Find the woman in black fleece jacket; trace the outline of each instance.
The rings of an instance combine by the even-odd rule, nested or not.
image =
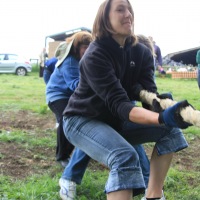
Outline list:
[[[92,158],[104,164],[109,167],[110,171],[108,179],[105,188],[108,200],[131,200],[133,195],[145,188],[145,184],[142,174],[138,156],[132,145],[150,142],[155,142],[155,146],[152,152],[150,177],[145,199],[151,198],[154,199],[158,198],[164,200],[164,196],[162,192],[164,181],[172,159],[173,153],[186,148],[188,145],[180,129],[188,125],[180,119],[180,109],[186,105],[182,101],[160,113],[153,112],[145,108],[133,106],[132,100],[140,100],[140,91],[144,89],[152,92],[157,93],[157,88],[154,81],[154,70],[153,57],[149,49],[138,43],[133,31],[134,16],[132,8],[128,0],[106,0],[101,5],[94,22],[92,34],[95,40],[91,43],[80,62],[80,81],[77,88],[70,98],[68,105],[64,111],[63,127],[66,136],[71,143],[82,150]]]

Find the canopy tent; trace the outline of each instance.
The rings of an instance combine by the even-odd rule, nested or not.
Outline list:
[[[190,65],[190,64],[194,66],[198,65],[196,63],[196,56],[197,52],[200,48],[200,46],[198,47],[197,47],[181,51],[168,54],[166,57],[176,62],[180,62],[184,64],[189,65]]]

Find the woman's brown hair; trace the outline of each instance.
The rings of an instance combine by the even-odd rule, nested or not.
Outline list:
[[[139,42],[143,44],[150,49],[151,52],[154,57],[156,56],[154,51],[154,47],[152,41],[147,37],[141,34],[139,34],[137,35],[138,41]]]
[[[70,37],[66,39],[66,42],[69,43],[73,40],[73,42],[70,52],[70,54],[74,55],[77,59],[81,59],[79,57],[79,50],[81,45],[89,45],[91,43],[92,39],[92,34],[86,31],[81,31],[76,33]]]
[[[109,20],[109,14],[111,6],[111,4],[112,0],[105,0],[100,6],[97,13],[96,17],[93,24],[93,28],[92,35],[93,39],[99,39],[103,37],[106,37],[110,35],[115,34],[115,32],[112,27]],[[132,30],[132,33],[129,39],[131,39],[134,45],[136,43],[137,39],[137,38]],[[127,0],[127,1],[130,6],[130,11],[134,19],[134,13],[131,5],[129,1]]]

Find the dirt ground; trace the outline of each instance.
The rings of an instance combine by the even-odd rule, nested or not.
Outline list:
[[[50,148],[40,147],[40,146],[32,148],[26,148],[18,143],[10,141],[11,142],[4,142],[0,141],[0,164],[1,174],[10,176],[14,178],[24,178],[32,174],[38,174],[42,173],[53,165],[55,165],[55,148]],[[30,138],[32,131],[34,134],[34,130],[42,130],[40,135],[39,133],[33,136],[38,138],[43,137],[42,131],[54,128],[55,124],[55,120],[53,115],[38,117],[38,115],[31,113],[27,111],[21,111],[12,113],[10,112],[0,112],[0,135],[4,129],[8,134],[13,130],[19,130],[24,131],[28,133],[30,132]]]
[[[14,142],[4,142],[0,141],[0,164],[1,174],[10,176],[14,178],[22,179],[32,174],[41,174],[45,171],[51,168],[51,166],[56,164],[55,159],[55,148],[50,148],[42,147],[26,148],[18,143]],[[14,129],[18,129],[22,131],[28,132],[32,132],[37,129],[38,130],[46,130],[54,128],[55,124],[55,120],[53,114],[41,116],[36,115],[27,111],[9,112],[4,112],[0,111],[0,135],[5,130],[8,132]],[[196,137],[189,142],[190,147],[174,155],[174,161],[173,159],[172,165],[176,165],[180,170],[189,170],[200,171],[199,154],[200,138]],[[148,155],[150,155],[151,147],[149,146],[145,146]],[[37,139],[43,135],[37,134]],[[93,168],[95,166],[102,167],[102,166],[93,164]],[[45,154],[45,157],[41,156]]]

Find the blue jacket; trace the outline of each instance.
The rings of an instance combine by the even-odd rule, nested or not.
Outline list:
[[[44,82],[47,84],[55,68],[55,65],[58,60],[56,57],[53,57],[49,59],[45,62],[44,72],[43,73]]]
[[[72,93],[73,93],[79,82],[79,61],[72,56],[69,55],[58,68],[55,68],[54,72],[53,72],[49,81],[46,87],[46,99],[47,105],[49,102],[53,102],[60,99],[66,99],[68,100]]]
[[[136,90],[134,86],[138,84],[138,83],[145,89],[152,92],[157,92],[157,88],[154,81],[154,59],[149,49],[140,43],[135,46],[131,46],[128,42],[122,49],[117,42],[110,37],[91,42],[88,48],[80,62],[80,81],[78,87],[72,95],[64,112],[65,115],[80,115],[104,121],[113,127],[117,129],[120,121],[129,120],[129,112],[133,107],[132,100],[137,100],[139,94],[135,94]]]
[[[48,69],[52,74],[55,68],[55,65],[58,60],[56,57],[53,57],[49,59],[45,62],[45,68]]]

